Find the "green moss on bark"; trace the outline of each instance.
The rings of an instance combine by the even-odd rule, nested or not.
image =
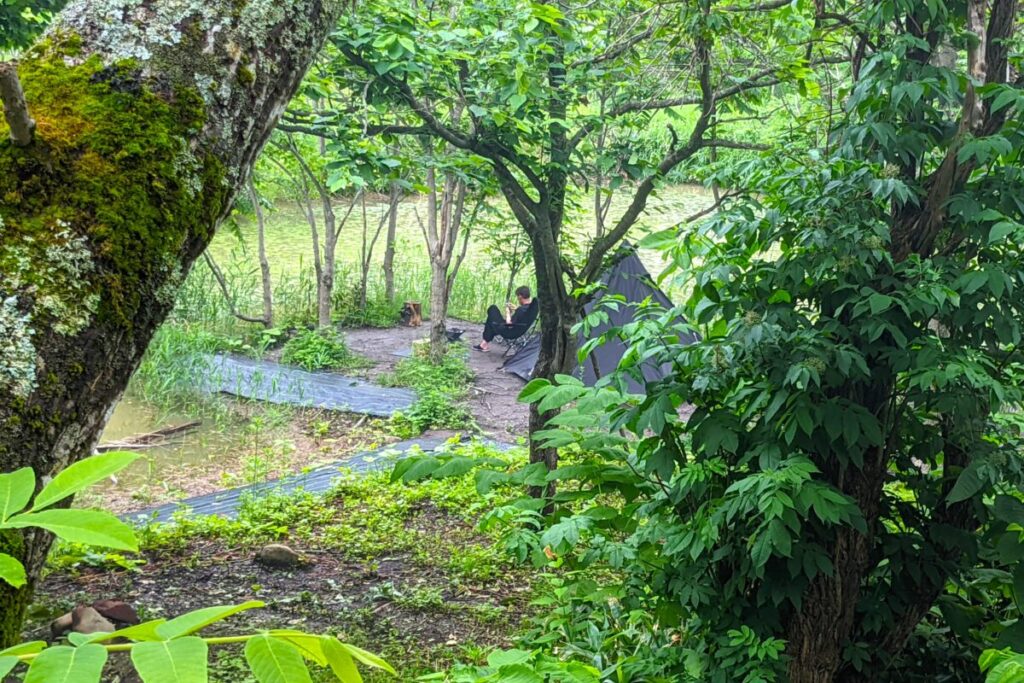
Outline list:
[[[190,145],[204,125],[205,104],[196,89],[173,87],[146,77],[132,60],[106,66],[97,58],[69,60],[78,51],[74,38],[38,46],[22,60],[19,71],[30,110],[37,122],[36,141],[26,149],[11,145],[5,123],[0,123],[0,210],[5,230],[0,251],[0,271],[14,288],[5,295],[19,297],[19,307],[31,313],[33,328],[60,328],[61,321],[79,321],[62,331],[72,334],[95,316],[130,329],[138,311],[180,272],[181,253],[196,237],[207,237],[227,198],[223,167],[213,156],[196,154]]]

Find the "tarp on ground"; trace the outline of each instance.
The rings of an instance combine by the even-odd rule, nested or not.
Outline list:
[[[409,389],[382,387],[357,378],[348,377],[331,372],[313,372],[272,362],[222,354],[203,356],[204,362],[196,365],[204,368],[204,374],[197,378],[199,386],[210,393],[220,392],[277,404],[322,408],[390,418],[395,412],[408,410],[417,399],[415,392]]]
[[[402,441],[365,452],[297,474],[265,482],[210,493],[122,515],[122,520],[136,522],[170,522],[178,511],[186,511],[195,516],[215,515],[231,519],[236,518],[242,505],[246,500],[274,495],[286,495],[301,492],[313,494],[330,492],[344,472],[361,475],[384,470],[403,458],[423,452],[434,452],[445,449],[450,445],[449,437],[429,436]],[[496,450],[507,451],[511,445],[486,439],[479,443]]]
[[[673,304],[653,280],[641,261],[634,248],[627,245],[617,261],[603,275],[601,281],[605,286],[602,296],[621,295],[629,305],[648,299],[666,309],[672,308]],[[611,337],[603,344],[595,348],[581,368],[577,367],[574,374],[591,387],[601,375],[608,374],[617,367],[627,348],[627,341]],[[536,335],[529,339],[523,348],[505,362],[502,368],[528,382],[540,353],[540,336]],[[620,327],[634,320],[634,306],[624,305],[615,310],[606,308],[610,320],[591,330],[591,335],[596,338],[612,328]],[[668,374],[670,367],[650,364],[641,368],[646,381],[653,381]],[[700,338],[695,332],[682,336],[681,343],[688,344],[696,341]],[[585,306],[585,313],[589,314],[600,302],[601,296]],[[644,388],[637,382],[630,380],[630,390],[640,391]],[[579,343],[583,344],[587,339],[581,336]]]

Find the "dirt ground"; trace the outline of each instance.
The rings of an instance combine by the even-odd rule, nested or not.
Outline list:
[[[476,376],[469,393],[468,407],[477,423],[487,436],[498,441],[513,443],[520,437],[526,438],[528,430],[528,406],[515,400],[525,384],[521,379],[501,370],[503,347],[495,343],[489,352],[483,353],[470,349],[468,362]],[[349,346],[353,351],[374,360],[378,364],[367,372],[369,378],[391,371],[402,358],[396,352],[410,351],[414,340],[429,337],[429,323],[425,321],[421,327],[411,327],[346,329],[344,333]],[[448,329],[465,329],[462,339],[470,346],[480,341],[483,325],[451,319],[447,323]]]
[[[143,619],[168,618],[215,604],[235,604],[255,598],[268,602],[266,608],[243,613],[205,631],[205,635],[228,635],[266,628],[297,628],[314,633],[337,633],[345,640],[373,650],[400,666],[402,659],[413,659],[416,666],[444,665],[430,660],[466,656],[461,645],[509,647],[516,624],[529,613],[530,584],[513,572],[479,582],[451,574],[439,558],[424,558],[424,553],[445,538],[460,544],[480,540],[468,523],[426,503],[404,524],[422,539],[423,553],[397,549],[370,560],[355,560],[336,549],[318,548],[317,538],[289,544],[312,561],[306,568],[272,569],[253,561],[256,547],[234,544],[221,539],[191,539],[186,546],[144,553],[145,563],[132,572],[82,568],[75,572],[56,571],[48,575],[38,588],[25,636],[26,640],[49,639],[49,620],[79,605],[110,598],[123,599],[136,608]],[[109,667],[103,681],[139,682],[126,661],[116,660]],[[223,671],[214,681],[252,680]],[[402,672],[398,680],[412,680],[411,672]],[[420,653],[415,657],[404,657],[401,652]]]

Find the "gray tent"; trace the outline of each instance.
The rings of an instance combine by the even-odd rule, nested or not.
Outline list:
[[[605,295],[622,295],[628,303],[638,303],[648,299],[666,309],[672,308],[673,304],[652,279],[633,248],[626,246],[618,259],[605,273],[602,278]],[[593,350],[582,368],[577,368],[575,374],[588,385],[593,385],[598,378],[594,365],[603,374],[607,374],[617,367],[626,350],[626,342],[617,338],[612,338]],[[540,337],[536,334],[513,356],[504,363],[503,369],[527,381],[531,378],[540,350]],[[634,308],[630,306],[619,306],[617,310],[608,310],[610,321],[592,330],[592,334],[595,338],[613,327],[620,327],[630,322],[634,316]],[[660,367],[653,364],[643,369],[643,374],[648,381],[656,380],[669,372],[669,367]],[[699,338],[695,333],[681,338],[682,343],[692,343]],[[601,296],[584,307],[588,315],[598,303]],[[631,380],[631,389],[638,392],[644,388]],[[581,337],[580,344],[587,340]]]

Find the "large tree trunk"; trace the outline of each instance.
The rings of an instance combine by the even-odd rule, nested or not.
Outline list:
[[[567,290],[554,230],[544,226],[530,232],[536,275],[540,322],[540,352],[532,377],[553,380],[557,374],[570,374],[576,365],[577,340],[571,329],[578,322],[580,313],[577,299]],[[530,443],[530,463],[544,462],[549,470],[556,469],[558,460],[558,449],[541,447],[532,437]],[[537,403],[530,403],[529,429],[531,436],[547,428],[548,422],[558,411],[539,412]],[[537,487],[531,489],[531,496],[554,494],[554,481],[544,491]]]
[[[33,143],[16,147],[0,122],[0,337],[0,460],[4,472],[31,465],[41,480],[91,453],[101,430],[156,329],[172,307],[177,288],[226,215],[255,158],[342,9],[334,0],[277,0],[273,3],[212,0],[193,5],[159,0],[137,2],[74,0],[55,21],[46,38],[23,56],[19,69],[28,106],[37,123]],[[0,648],[19,640],[23,616],[52,540],[47,535],[26,533],[0,538],[0,550],[23,560],[30,574],[29,585],[18,591],[0,581]]]

